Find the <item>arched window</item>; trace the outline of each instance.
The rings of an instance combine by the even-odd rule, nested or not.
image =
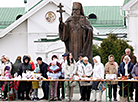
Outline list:
[[[88,19],[97,19],[97,16],[94,14],[90,14],[88,17]]]
[[[16,21],[17,20],[23,15],[19,15],[16,17]]]

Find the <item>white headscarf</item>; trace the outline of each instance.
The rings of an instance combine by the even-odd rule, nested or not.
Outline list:
[[[123,61],[125,64],[124,68],[125,70],[125,76],[129,75],[128,74],[128,65],[131,60],[129,56],[127,55],[126,55],[123,60]],[[125,59],[128,58],[129,60],[127,64],[126,65]]]
[[[101,63],[101,59],[100,56],[96,56],[92,59],[94,59],[98,62],[96,63]]]
[[[94,64],[93,74],[93,78],[96,79],[102,79],[100,78],[104,79],[104,66],[101,62],[101,60],[100,56],[96,56],[92,59],[94,59],[98,62]]]

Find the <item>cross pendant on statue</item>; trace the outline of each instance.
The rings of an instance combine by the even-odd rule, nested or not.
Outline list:
[[[64,7],[60,2],[59,6],[56,7],[59,7],[59,10],[56,11],[60,13],[60,18],[59,19],[61,23],[62,21],[62,13],[66,11],[61,9],[63,8],[61,7]]]

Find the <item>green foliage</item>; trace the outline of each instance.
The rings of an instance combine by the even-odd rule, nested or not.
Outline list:
[[[99,49],[98,45],[94,45],[93,43],[93,56],[99,55]]]
[[[115,61],[119,64],[120,64],[121,56],[125,54],[125,50],[126,48],[130,48],[132,52],[132,54],[134,50],[132,46],[131,46],[124,40],[118,39],[116,35],[114,34],[109,34],[107,39],[104,39],[102,42],[100,47],[98,48],[99,47],[94,48],[95,44],[93,47],[93,56],[98,55],[100,55],[102,60],[102,63],[105,64],[108,62],[108,56],[111,54],[113,54],[115,58]]]

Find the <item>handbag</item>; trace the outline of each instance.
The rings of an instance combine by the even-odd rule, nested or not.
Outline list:
[[[68,81],[70,82],[66,81],[65,80],[65,85],[67,88],[69,84],[70,87],[74,87],[78,84],[77,83],[76,81]]]
[[[77,84],[77,82],[75,81],[69,81],[69,86],[71,87],[75,87]],[[68,87],[68,81],[66,81],[65,84],[66,87]]]
[[[104,82],[100,82],[98,86],[98,88],[102,93],[105,89],[106,83]]]

